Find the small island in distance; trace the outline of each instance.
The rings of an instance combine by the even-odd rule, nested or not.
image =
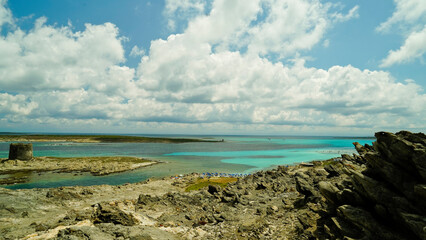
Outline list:
[[[116,135],[59,135],[37,134],[15,134],[10,133],[3,135],[0,134],[0,142],[47,142],[58,141],[82,143],[145,143],[176,143],[199,142],[220,142],[223,140],[204,139],[182,138],[173,138],[151,137],[134,136]]]

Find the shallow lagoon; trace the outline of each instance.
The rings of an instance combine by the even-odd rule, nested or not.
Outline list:
[[[62,186],[110,184],[114,185],[142,181],[152,177],[163,177],[194,172],[215,172],[238,173],[248,173],[281,165],[288,165],[315,160],[323,160],[339,156],[343,153],[355,153],[352,143],[356,141],[362,144],[370,144],[375,139],[357,138],[313,137],[278,137],[256,136],[207,136],[216,139],[224,139],[224,142],[205,143],[207,142],[193,143],[167,144],[161,143],[80,143],[58,142],[41,142],[33,143],[35,156],[75,157],[82,156],[132,156],[148,158],[168,162],[127,172],[95,177],[86,173],[45,173],[41,174],[33,173],[29,175],[29,182],[2,187],[13,188],[55,187]],[[9,143],[1,142],[0,147],[0,158],[7,158]]]

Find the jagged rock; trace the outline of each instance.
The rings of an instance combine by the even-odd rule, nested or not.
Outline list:
[[[142,195],[139,195],[137,203],[143,205],[148,205],[150,203],[158,201],[159,199],[158,197],[154,197],[150,195],[140,194]]]
[[[116,238],[112,235],[107,234],[98,229],[98,228],[86,226],[81,226],[83,227],[72,227],[60,230],[57,235],[56,240],[64,240],[85,239],[97,239],[112,240]]]
[[[384,132],[379,132],[375,134],[377,141],[373,145],[376,150],[389,161],[395,164],[401,168],[409,172],[414,176],[418,176],[422,178],[423,181],[426,181],[426,146],[423,141],[419,138],[426,139],[425,135],[421,133],[414,135],[406,131],[395,134]],[[414,143],[409,141],[411,139],[417,139],[417,142]]]
[[[296,187],[297,191],[305,195],[306,196],[311,196],[313,191],[313,187],[309,184],[307,180],[304,180],[309,177],[301,177],[302,174],[299,174],[295,176],[296,182]]]
[[[368,151],[367,148],[366,148],[359,143],[358,142],[354,142],[353,145],[354,145],[356,150],[360,155],[366,153]]]
[[[418,214],[401,213],[402,218],[407,226],[411,229],[414,234],[416,235],[421,239],[426,239],[426,219],[424,216],[416,215]]]
[[[354,163],[354,167],[345,163],[344,172],[350,177],[349,181],[344,178],[334,184],[330,182],[319,182],[320,193],[327,199],[328,211],[320,221],[326,221],[323,231],[329,238],[360,239],[426,239],[426,207],[424,203],[426,199],[426,186],[425,182],[426,166],[426,136],[421,133],[415,134],[405,131],[394,134],[383,132],[379,132],[375,134],[377,141],[373,143],[373,147],[367,145],[363,146],[358,143],[353,144],[360,155],[355,155],[351,157],[347,155],[342,155],[342,159]],[[347,231],[351,228],[344,228],[342,223],[355,225],[354,232]],[[333,212],[337,207],[337,216]],[[329,167],[328,171],[333,172]],[[330,225],[331,221],[335,225]]]
[[[392,231],[376,221],[374,217],[367,211],[361,208],[354,207],[349,205],[341,205],[337,210],[340,216],[346,219],[362,230],[365,235],[370,239],[382,239],[397,240],[406,239],[401,236],[395,232]]]
[[[109,223],[120,224],[126,226],[132,226],[138,224],[139,222],[134,216],[130,214],[125,212],[117,207],[117,206],[106,203],[99,203],[94,206],[95,210],[92,219],[94,223]]]
[[[320,182],[319,185],[319,189],[322,195],[328,200],[335,204],[337,204],[338,200],[337,195],[339,191],[340,190],[336,187],[332,185],[334,184],[327,182]]]
[[[337,164],[328,164],[324,166],[325,171],[327,171],[329,175],[328,176],[329,178],[333,177],[338,176],[342,173],[342,170],[338,168],[340,167],[335,165]]]
[[[416,197],[420,199],[423,203],[426,202],[426,184],[418,184],[414,186],[414,193],[416,196]]]
[[[342,218],[338,217],[332,217],[331,219],[334,224],[336,227],[342,234],[346,238],[352,238],[359,239],[363,236],[360,232],[360,229],[359,229],[350,222]],[[328,231],[330,232],[330,228]]]
[[[377,153],[368,152],[364,156],[367,161],[378,175],[382,178],[386,180],[386,182],[391,184],[400,191],[407,197],[411,199],[415,199],[414,198],[412,190],[415,182],[411,175],[405,172],[400,170],[401,169],[390,162],[385,160]]]

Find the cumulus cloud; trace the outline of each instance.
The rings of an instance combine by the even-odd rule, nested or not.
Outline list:
[[[386,58],[382,60],[381,67],[389,67],[395,64],[399,64],[409,62],[422,57],[426,51],[426,2],[422,0],[395,0],[396,7],[393,15],[377,27],[377,31],[384,33],[388,33],[391,29],[398,28],[398,31],[402,33],[405,39],[403,45],[397,50],[390,50]]]
[[[426,53],[426,24],[424,29],[419,32],[414,32],[409,35],[402,46],[396,51],[391,50],[386,58],[382,62],[381,67],[388,67],[392,65],[412,61],[415,59],[420,58]]]
[[[0,114],[11,115],[9,114],[24,115],[29,115],[38,105],[37,103],[33,102],[29,99],[23,95],[12,95],[7,93],[4,93],[0,94]]]
[[[112,23],[106,23],[102,25],[96,25],[86,24],[84,32],[73,32],[69,26],[59,28],[52,26],[45,25],[46,19],[42,17],[36,20],[35,27],[27,33],[19,29],[0,37],[0,55],[9,57],[0,59],[0,88],[5,91],[29,91],[50,89],[55,90],[64,90],[84,88],[100,88],[108,78],[109,72],[114,70],[114,66],[124,61],[124,52],[121,40],[118,36],[118,30]]]
[[[142,58],[137,70],[126,66],[123,47],[123,37],[119,35],[119,30],[112,22],[99,25],[86,24],[82,31],[73,31],[71,26],[48,26],[44,17],[36,20],[35,27],[27,32],[18,28],[0,37],[0,56],[9,56],[0,60],[0,123],[15,122],[28,122],[53,125],[86,124],[120,129],[124,126],[161,128],[168,127],[181,127],[194,130],[194,126],[214,128],[248,126],[252,129],[272,129],[276,131],[276,126],[285,126],[293,130],[306,130],[306,126],[322,129],[349,129],[362,127],[405,126],[409,124],[424,127],[426,97],[412,80],[400,84],[388,72],[363,70],[350,66],[334,66],[328,69],[309,68],[298,56],[301,51],[305,51],[322,42],[327,30],[340,22],[356,17],[358,7],[353,7],[346,13],[335,11],[334,5],[323,3],[317,0],[271,0],[235,1],[215,0],[207,15],[205,5],[195,18],[188,16],[188,24],[183,32],[153,41],[147,54],[135,46],[129,55]],[[189,4],[206,4],[206,2],[193,0],[186,6],[169,5],[172,13],[187,8],[196,8]],[[292,63],[285,64],[276,58],[292,59]]]

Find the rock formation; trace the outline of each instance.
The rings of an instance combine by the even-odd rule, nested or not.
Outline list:
[[[31,160],[33,157],[33,147],[31,143],[11,143],[10,146],[9,155],[9,159],[12,160]]]
[[[322,195],[326,198],[327,210],[319,222],[325,222],[322,227],[330,239],[419,239],[426,240],[426,137],[423,133],[414,134],[406,131],[402,131],[395,134],[384,132],[375,133],[377,140],[372,146],[362,146],[358,143],[354,143],[359,155],[346,156],[346,162],[341,168],[344,173],[338,181],[324,181],[319,183],[319,189]]]

